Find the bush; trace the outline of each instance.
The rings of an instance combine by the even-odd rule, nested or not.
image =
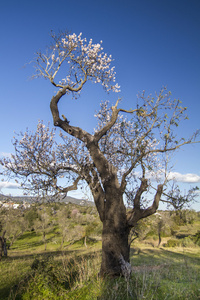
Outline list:
[[[78,271],[73,266],[73,261],[68,262],[67,273],[63,272],[63,266],[59,264],[50,256],[46,256],[45,258],[35,259],[31,267],[32,271],[29,277],[28,281],[26,285],[25,291],[22,296],[22,300],[30,300],[35,299],[39,300],[48,299],[53,300],[66,299],[66,289],[68,289],[72,286],[78,275]]]
[[[38,217],[37,209],[34,207],[30,209],[25,213],[24,218],[24,219],[28,221],[29,227],[30,228],[32,228],[34,226],[34,222]]]
[[[21,299],[26,300],[45,300],[43,299],[58,300],[71,299],[71,293],[78,288],[82,288],[88,285],[91,278],[97,277],[97,270],[99,270],[100,257],[96,254],[85,257],[80,257],[68,258],[64,257],[59,261],[55,260],[52,256],[46,256],[42,258],[36,258],[33,262],[31,268],[31,272],[28,278],[26,283],[23,283],[23,288],[22,286],[21,291],[23,290]]]
[[[174,223],[171,227],[170,229],[171,231],[171,235],[176,235],[177,231],[179,230],[179,226],[178,225]]]
[[[168,242],[164,244],[164,247],[175,247],[180,246],[180,241],[175,239],[171,239],[167,241]]]
[[[191,238],[190,237],[186,237],[182,239],[181,240],[181,246],[184,247],[195,247],[195,245]]]
[[[196,246],[191,237],[187,236],[189,237],[185,237],[181,239],[172,239],[168,240],[166,244],[164,244],[164,247],[191,247],[191,248]]]
[[[196,231],[198,232],[193,236],[191,238],[194,243],[198,246],[200,246],[200,231]]]

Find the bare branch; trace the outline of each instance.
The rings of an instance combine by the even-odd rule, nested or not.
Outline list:
[[[56,185],[55,187],[58,192],[59,193],[66,194],[70,191],[75,190],[77,190],[79,181],[82,179],[82,176],[78,176],[75,181],[74,181],[72,185],[68,186],[69,187],[61,188],[60,186]]]
[[[117,109],[118,104],[121,99],[118,99],[115,105],[115,106],[110,107],[112,108],[112,113],[110,121],[108,122],[107,123],[104,127],[94,134],[94,138],[95,142],[98,142],[102,137],[103,136],[111,129],[117,120],[119,112],[123,111],[124,112],[128,113],[132,113],[137,111],[137,109],[133,110],[129,110]]]

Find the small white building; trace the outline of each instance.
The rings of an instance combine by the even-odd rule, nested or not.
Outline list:
[[[14,203],[13,205],[13,209],[17,209],[20,205],[21,204]]]
[[[9,203],[6,202],[4,203],[3,203],[2,207],[7,208],[8,209],[12,207],[11,203],[7,202]]]

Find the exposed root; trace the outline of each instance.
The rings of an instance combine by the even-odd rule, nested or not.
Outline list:
[[[119,261],[121,266],[122,274],[125,277],[126,281],[129,281],[132,270],[131,264],[130,263],[125,261],[123,256],[121,255],[123,254],[120,254]]]

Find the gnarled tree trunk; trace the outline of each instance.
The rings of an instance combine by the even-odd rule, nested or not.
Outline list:
[[[105,202],[104,218],[103,222],[102,241],[102,261],[100,273],[101,276],[109,275],[110,276],[115,276],[124,275],[124,263],[127,263],[127,267],[129,264],[129,252],[130,248],[128,242],[129,228],[126,219],[126,211],[125,207],[123,203],[122,194],[121,196],[117,195],[116,191],[113,191],[109,196]],[[118,199],[114,199],[115,196],[118,196]]]
[[[110,221],[106,221],[103,223],[102,242],[102,260],[100,274],[101,276],[105,275],[114,276],[124,275],[123,273],[123,269],[122,260],[128,263],[129,263],[129,253],[130,248],[128,244],[128,237],[129,231],[127,227],[119,226],[117,227],[112,225]]]

